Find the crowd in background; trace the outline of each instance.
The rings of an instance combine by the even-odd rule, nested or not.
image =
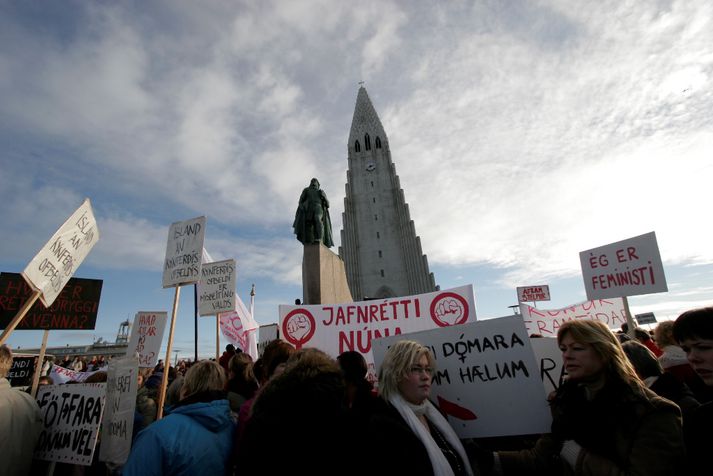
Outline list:
[[[359,352],[345,352],[336,359],[315,348],[296,349],[282,340],[271,341],[257,361],[229,344],[219,360],[183,361],[167,369],[162,363],[139,372],[131,452],[124,467],[112,467],[96,461],[90,466],[58,465],[54,474],[188,475],[195,474],[407,474],[411,475],[566,474],[704,474],[713,440],[713,307],[688,311],[674,321],[660,323],[652,334],[637,328],[633,340],[626,332],[614,333],[598,321],[574,320],[561,325],[557,337],[568,379],[549,397],[553,418],[551,433],[536,438],[524,437],[461,441],[449,423],[429,398],[436,360],[429,349],[414,341],[403,340],[390,347],[379,370],[378,391],[367,381],[367,363]],[[27,394],[10,388],[6,379],[0,378],[0,475],[30,474],[43,469],[42,463],[31,459],[41,423],[37,403]],[[80,371],[95,371],[90,380],[106,382],[105,359],[101,356],[90,359],[64,357],[57,365]],[[165,372],[169,372],[163,418],[157,420],[160,388]],[[6,375],[13,360],[9,348],[0,346],[0,375]]]

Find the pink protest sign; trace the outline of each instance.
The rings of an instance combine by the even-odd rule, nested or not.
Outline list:
[[[601,321],[611,329],[619,329],[622,323],[626,322],[623,299],[618,297],[611,299],[602,299],[585,302],[558,309],[538,309],[523,303],[520,304],[521,314],[527,328],[528,334],[539,334],[546,337],[552,337],[556,336],[558,329],[564,322],[575,319],[593,319]]]

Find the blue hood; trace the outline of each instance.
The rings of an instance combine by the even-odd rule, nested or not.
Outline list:
[[[233,424],[228,400],[224,399],[220,399],[209,402],[201,402],[173,407],[170,412],[171,415],[183,415],[190,418],[212,432],[218,432]]]

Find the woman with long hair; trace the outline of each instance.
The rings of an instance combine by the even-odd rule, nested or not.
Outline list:
[[[533,449],[516,452],[498,452],[494,468],[505,474],[575,474],[579,475],[610,474],[630,474],[665,475],[678,474],[685,466],[680,410],[676,405],[656,395],[643,384],[628,360],[617,338],[602,322],[591,320],[571,320],[560,326],[557,337],[568,379],[557,390],[551,401],[553,420],[551,433],[540,438]]]

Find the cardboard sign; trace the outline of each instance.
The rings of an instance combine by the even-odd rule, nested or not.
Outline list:
[[[64,287],[52,305],[48,308],[39,302],[35,303],[17,326],[17,330],[62,329],[75,329],[90,330],[95,328],[103,281],[92,279],[71,278]],[[0,329],[7,327],[22,306],[30,296],[32,291],[19,273],[0,273]]]
[[[647,312],[649,313],[636,314],[635,316],[636,320],[639,325],[656,323],[657,321],[653,312]]]
[[[580,259],[587,297],[589,300],[648,294],[668,291],[667,284],[655,234],[651,232],[646,234],[600,247],[580,252]]]
[[[406,336],[392,336],[372,341],[375,361],[379,368],[389,346],[402,339],[415,340],[431,349],[436,362],[430,397],[446,415],[451,425],[460,438],[505,436],[542,433],[550,431],[551,417],[539,371],[524,324],[517,316],[485,320],[459,326],[448,327],[413,333]]]
[[[31,382],[34,372],[35,362],[36,356],[13,356],[12,365],[6,377],[12,387],[23,386],[28,386],[33,382]]]
[[[99,232],[89,199],[85,199],[82,205],[74,212],[30,262],[22,273],[23,277],[37,290],[41,292],[40,298],[45,307],[50,307],[62,289],[99,239]]]
[[[626,320],[623,299],[619,298],[588,301],[558,309],[538,309],[523,303],[520,304],[521,315],[529,334],[537,334],[547,337],[555,337],[559,328],[564,322],[576,319],[595,319],[604,323],[611,329],[618,330]]]
[[[160,312],[138,312],[135,317],[128,346],[126,356],[133,356],[138,354],[138,365],[141,367],[154,367],[157,363],[164,332],[167,320],[167,312]]]
[[[537,285],[533,286],[517,287],[518,301],[519,302],[527,301],[525,302],[550,301],[550,294],[548,285]]]
[[[222,312],[234,311],[236,307],[236,263],[234,259],[202,264],[201,279],[198,284],[199,308],[199,313],[201,316],[210,315],[217,315]]]
[[[106,383],[95,383],[97,384],[49,385],[40,387],[37,398],[42,417],[43,425],[34,453],[36,459],[88,466],[91,462],[96,444],[104,406]]]
[[[316,347],[335,357],[347,350],[357,351],[363,354],[369,366],[370,380],[375,379],[375,370],[371,353],[371,343],[372,339],[467,323],[475,320],[475,302],[472,285],[419,295],[341,304],[307,305],[302,306],[286,305],[279,305],[280,318],[279,325],[281,338],[292,344],[298,349],[304,346]]]
[[[278,324],[267,324],[259,327],[259,333],[258,350],[259,356],[262,356],[264,350],[268,343],[279,338],[278,329]]]
[[[137,387],[138,363],[137,358],[125,358],[123,359],[114,359],[109,363],[107,379],[105,412],[102,424],[100,453],[99,460],[121,465],[125,463],[128,458],[131,447]]]
[[[546,397],[548,396],[562,384],[566,375],[562,357],[562,353],[559,348],[556,338],[531,338],[530,341],[536,358],[540,366],[540,376],[543,382]]]
[[[71,369],[67,369],[58,365],[53,365],[50,371],[49,376],[55,385],[67,383],[71,381],[74,382],[83,382],[91,375],[100,370],[83,372],[75,371]]]
[[[162,284],[164,288],[198,282],[201,276],[202,255],[206,224],[206,217],[202,216],[192,219],[170,224],[163,273]]]

